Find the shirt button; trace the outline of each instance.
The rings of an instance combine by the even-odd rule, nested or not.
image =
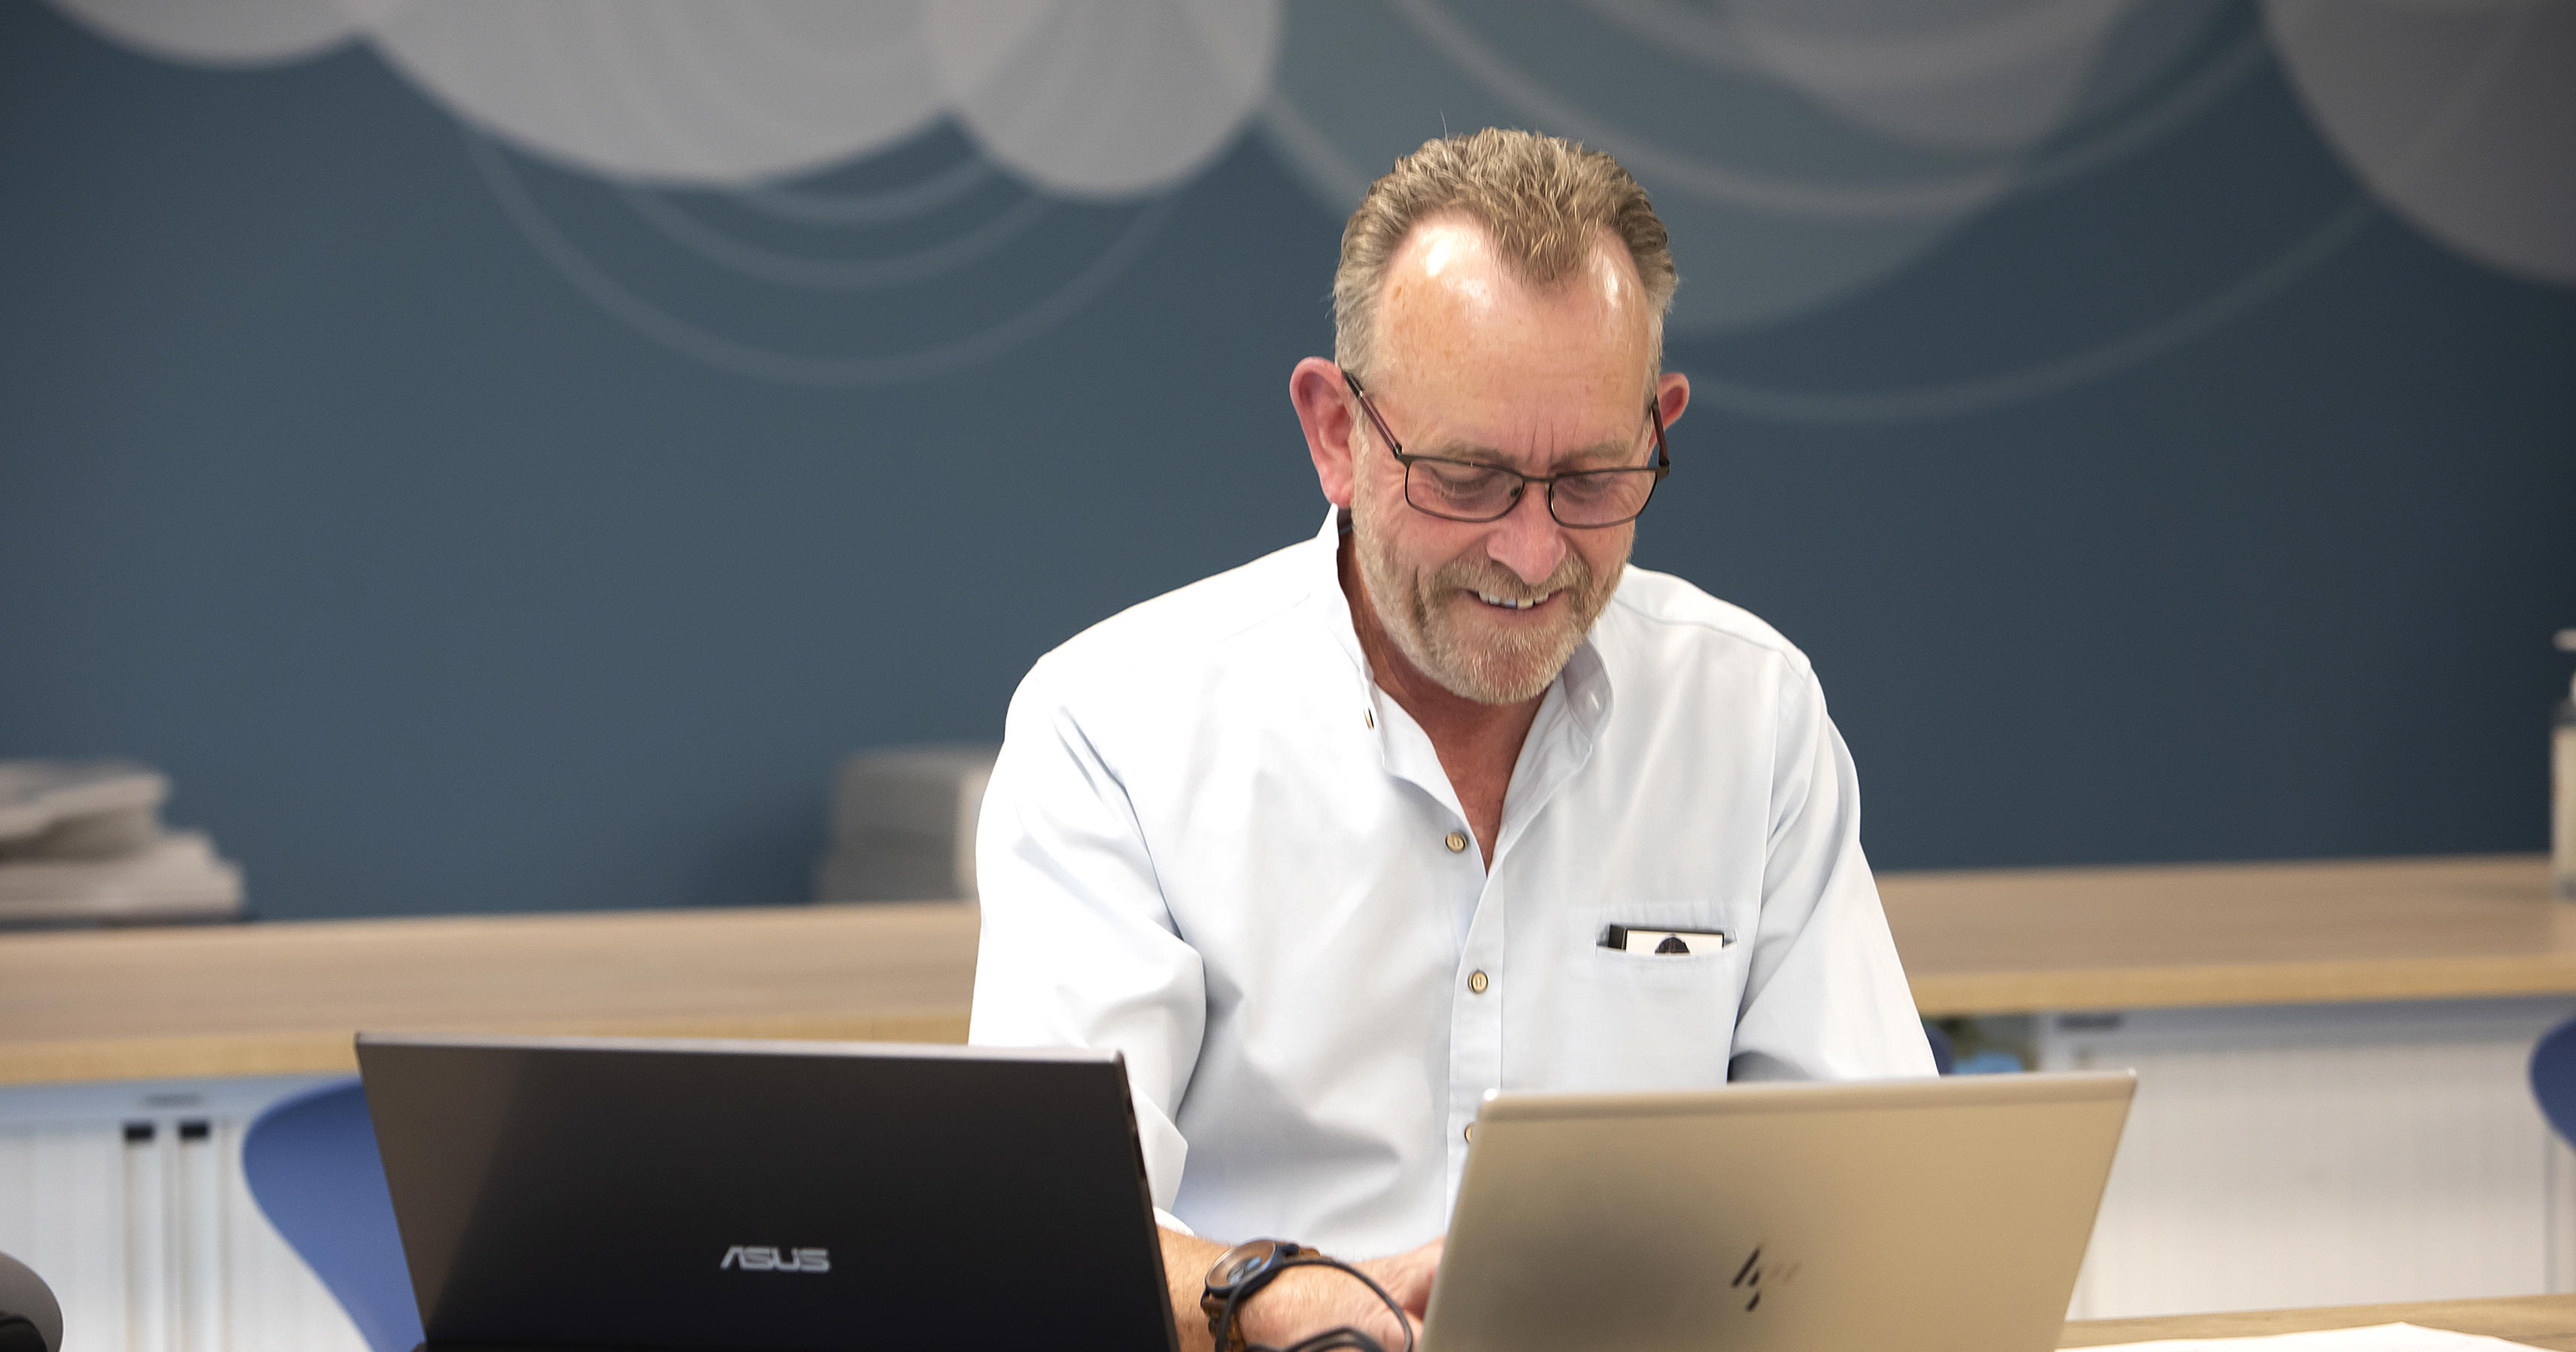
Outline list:
[[[1467,983],[1471,992],[1481,994],[1485,992],[1489,985],[1489,979],[1486,973],[1480,969],[1471,973]]]
[[[1453,831],[1445,837],[1446,848],[1453,853],[1463,852],[1468,845],[1468,838],[1463,832]]]

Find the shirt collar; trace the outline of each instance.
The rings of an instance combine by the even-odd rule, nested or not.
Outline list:
[[[1357,637],[1348,602],[1339,580],[1338,557],[1341,538],[1350,531],[1350,514],[1347,508],[1330,508],[1317,535],[1309,544],[1305,568],[1314,596],[1326,613],[1326,627],[1359,674],[1364,686],[1372,683],[1365,654]]]

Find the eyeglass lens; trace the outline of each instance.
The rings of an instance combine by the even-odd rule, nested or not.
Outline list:
[[[1418,509],[1458,519],[1495,520],[1512,509],[1523,483],[1519,476],[1498,469],[1435,459],[1420,459],[1407,466],[1407,500]],[[1557,519],[1567,526],[1615,525],[1640,515],[1655,486],[1655,475],[1650,468],[1593,471],[1562,476],[1553,485],[1549,506]]]

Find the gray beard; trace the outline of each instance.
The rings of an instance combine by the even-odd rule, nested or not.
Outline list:
[[[1484,704],[1513,704],[1537,697],[1554,681],[1610,600],[1626,558],[1599,579],[1579,556],[1569,552],[1543,585],[1531,587],[1497,562],[1456,560],[1427,576],[1408,572],[1390,555],[1368,516],[1355,508],[1352,525],[1354,549],[1368,601],[1384,630],[1411,664],[1443,688],[1463,698]],[[1471,637],[1463,632],[1446,606],[1460,589],[1516,598],[1562,590],[1559,610],[1550,622],[1526,633]]]

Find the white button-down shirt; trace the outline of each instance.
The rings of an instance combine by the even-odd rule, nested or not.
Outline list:
[[[1399,1251],[1444,1231],[1468,1148],[1467,1130],[1486,1091],[1711,1088],[1732,1079],[1932,1074],[1933,1067],[1861,848],[1855,773],[1805,656],[1758,619],[1671,576],[1634,568],[1541,703],[1509,782],[1490,871],[1426,733],[1371,680],[1337,576],[1335,520],[1314,539],[1122,612],[1042,658],[1017,691],[982,812],[976,856],[984,916],[971,1039],[988,1045],[1077,1045],[1124,1053],[1155,1204],[1211,1239],[1282,1236],[1352,1257]],[[1613,951],[1600,941],[1609,925],[1726,933],[1684,955]]]

